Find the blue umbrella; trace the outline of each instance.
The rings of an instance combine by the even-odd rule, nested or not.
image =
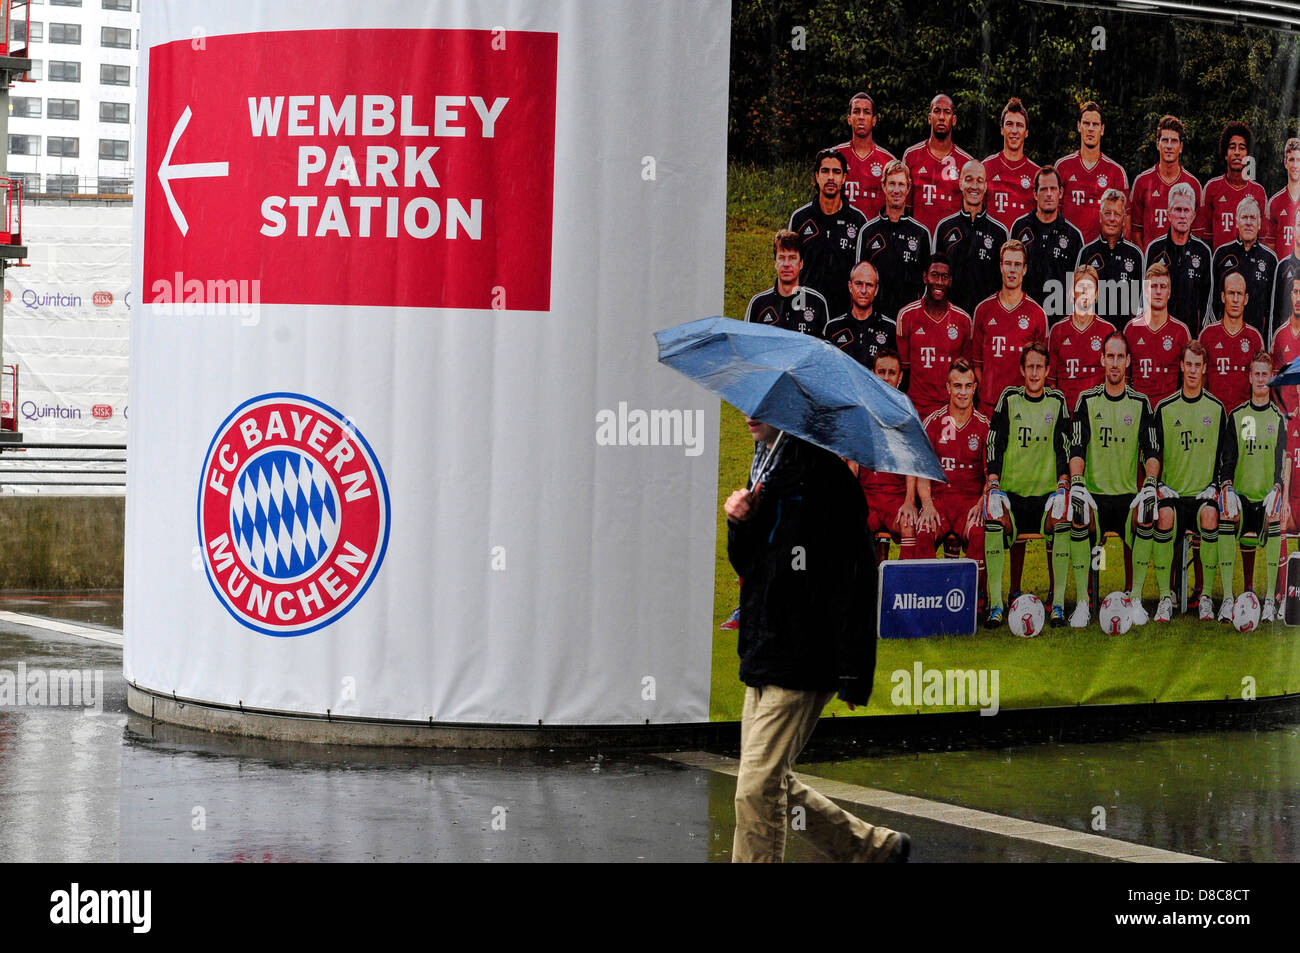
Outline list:
[[[1277,387],[1300,384],[1300,358],[1297,358],[1285,367],[1279,374],[1269,381],[1269,387]]]
[[[767,325],[743,322],[723,317],[709,317],[656,332],[660,362],[684,374],[748,415],[870,469],[947,481],[911,401],[838,348],[821,339]]]

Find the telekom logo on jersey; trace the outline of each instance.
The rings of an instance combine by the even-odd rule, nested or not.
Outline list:
[[[209,37],[199,50],[184,39],[149,50],[147,173],[151,186],[145,211],[145,301],[199,301],[214,282],[260,278],[260,303],[323,304],[547,311],[550,289],[557,43],[556,34],[495,30],[320,30]],[[170,287],[177,272],[187,277],[184,288]]]

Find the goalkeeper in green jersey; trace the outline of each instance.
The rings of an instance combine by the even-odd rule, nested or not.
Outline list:
[[[1196,531],[1201,537],[1201,559],[1205,573],[1205,584],[1198,608],[1201,621],[1213,621],[1214,615],[1210,596],[1216,572],[1224,568],[1218,543],[1220,511],[1235,519],[1237,502],[1231,484],[1236,467],[1237,446],[1224,406],[1203,388],[1207,367],[1206,348],[1200,341],[1192,340],[1184,345],[1179,362],[1184,382],[1180,391],[1160,403],[1155,410],[1164,487],[1143,488],[1144,504],[1157,495],[1159,512],[1154,539],[1153,564],[1161,591],[1155,622],[1170,622],[1174,601],[1169,572],[1173,559],[1175,529]],[[1229,555],[1224,578],[1226,597],[1232,588],[1232,559]],[[1138,592],[1135,567],[1134,593]]]
[[[1240,540],[1244,565],[1249,567],[1243,582],[1244,588],[1253,591],[1254,550],[1262,537],[1265,549],[1267,592],[1261,615],[1261,622],[1272,622],[1276,614],[1274,590],[1280,558],[1285,465],[1287,457],[1287,429],[1285,416],[1271,400],[1269,381],[1273,374],[1272,360],[1267,352],[1261,351],[1254,355],[1249,366],[1250,398],[1230,414],[1230,429],[1236,443],[1236,466],[1233,475],[1233,488],[1240,501],[1240,515],[1232,521],[1224,514],[1220,529],[1220,560],[1225,586],[1225,597],[1219,613],[1220,621],[1232,622],[1232,598],[1229,590],[1233,576],[1234,536]]]
[[[983,500],[986,531],[985,554],[988,573],[989,610],[984,624],[992,629],[1003,622],[1002,579],[1006,545],[1022,533],[1041,532],[1051,543],[1054,589],[1049,620],[1054,628],[1065,625],[1064,600],[1069,560],[1068,477],[1067,457],[1070,443],[1069,413],[1061,392],[1045,389],[1049,360],[1047,345],[1036,341],[1023,348],[1020,358],[1024,386],[1005,388],[997,403],[991,421],[987,447],[988,473]]]
[[[1146,477],[1142,487],[1156,487],[1159,470],[1159,447],[1153,412],[1146,397],[1126,384],[1130,360],[1128,344],[1123,334],[1114,331],[1104,340],[1102,353],[1103,383],[1082,393],[1074,413],[1070,462],[1071,558],[1076,584],[1077,606],[1070,619],[1070,626],[1083,629],[1089,624],[1088,576],[1093,548],[1109,532],[1116,532],[1133,551],[1135,576],[1140,565],[1143,576],[1152,553],[1154,505],[1138,523],[1139,500],[1134,497],[1139,471]],[[1133,622],[1140,625],[1148,620],[1140,604],[1140,585],[1134,587]]]

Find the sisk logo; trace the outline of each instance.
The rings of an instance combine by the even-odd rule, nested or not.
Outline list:
[[[99,308],[106,308],[112,306],[114,299],[112,293],[105,291],[95,291],[92,296],[92,303]]]
[[[92,407],[92,417],[95,419],[111,419],[113,415],[113,411],[111,405],[105,404],[97,404]]]
[[[296,636],[315,631],[344,616],[364,594],[381,566],[389,537],[389,496],[386,480],[369,444],[351,422],[329,406],[303,394],[275,393],[253,397],[236,408],[217,429],[202,466],[197,509],[199,538],[207,576],[214,593],[237,622],[270,636]]]

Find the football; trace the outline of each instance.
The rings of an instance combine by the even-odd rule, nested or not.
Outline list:
[[[1100,606],[1098,616],[1098,620],[1103,632],[1113,635],[1120,635],[1128,632],[1132,625],[1131,604],[1130,600],[1126,593],[1121,591],[1114,591],[1105,597]]]
[[[1240,632],[1250,632],[1258,627],[1261,613],[1261,606],[1258,598],[1253,592],[1247,591],[1238,596],[1232,606],[1232,621],[1235,628]]]
[[[1012,602],[1007,614],[1007,619],[1011,632],[1019,637],[1032,638],[1040,634],[1043,628],[1045,613],[1042,602],[1034,594],[1022,594]]]

